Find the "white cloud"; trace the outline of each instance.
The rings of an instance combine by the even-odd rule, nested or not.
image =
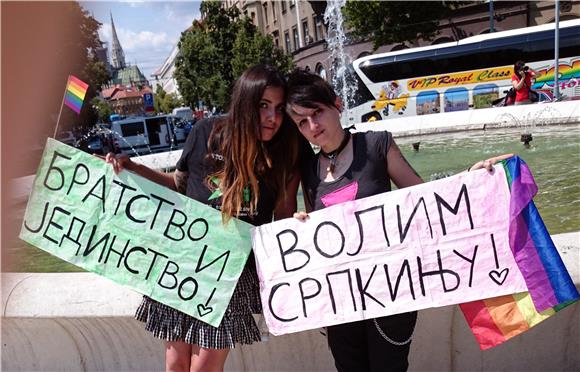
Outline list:
[[[177,37],[169,37],[166,32],[155,32],[146,30],[137,32],[123,28],[116,27],[117,35],[124,51],[129,52],[138,50],[161,51],[170,50],[176,43],[178,39]],[[101,40],[112,42],[112,33],[110,24],[103,24],[99,32]]]
[[[122,0],[125,8],[119,7],[110,9],[95,7],[95,12],[101,12],[100,19],[102,23],[99,33],[101,40],[107,42],[110,52],[112,33],[109,15],[110,10],[113,14],[117,35],[124,51],[127,64],[137,64],[147,76],[161,66],[179,40],[181,33],[190,26],[195,18],[199,18],[199,2],[163,2],[132,0]],[[88,3],[92,6],[96,3]]]

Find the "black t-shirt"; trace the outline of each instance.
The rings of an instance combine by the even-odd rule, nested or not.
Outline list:
[[[196,200],[209,205],[219,210],[221,209],[221,197],[212,197],[213,192],[208,188],[206,180],[209,174],[213,173],[221,166],[223,166],[223,158],[221,154],[217,153],[218,146],[212,146],[212,149],[208,149],[208,140],[214,124],[220,118],[209,118],[197,122],[192,128],[185,143],[182,155],[176,166],[177,170],[188,173],[187,182],[186,195]],[[276,201],[276,195],[274,191],[267,187],[265,183],[258,178],[260,195],[255,213],[252,217],[248,216],[249,205],[243,205],[241,214],[238,218],[254,225],[259,225],[271,222]]]
[[[318,172],[319,154],[310,159],[307,165],[303,167],[303,182],[304,192],[314,210],[319,210],[335,204],[367,197],[386,192],[391,190],[390,178],[388,174],[386,156],[392,142],[392,136],[390,132],[383,131],[377,132],[354,133],[352,138],[353,144],[353,162],[344,175],[331,182],[325,182],[320,179]]]

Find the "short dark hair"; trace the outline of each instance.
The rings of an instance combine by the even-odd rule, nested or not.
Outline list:
[[[521,60],[519,60],[515,62],[514,67],[514,72],[515,74],[519,74],[520,70],[525,66],[525,62]]]
[[[328,82],[318,75],[301,69],[296,69],[288,75],[287,87],[287,107],[289,110],[291,106],[296,105],[308,108],[316,108],[318,104],[323,104],[327,106],[334,106],[336,101],[337,96],[334,90]]]

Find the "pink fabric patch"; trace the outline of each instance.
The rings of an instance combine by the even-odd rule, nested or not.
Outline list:
[[[342,187],[335,191],[325,195],[321,197],[322,203],[327,207],[337,204],[349,201],[355,200],[358,189],[358,185],[357,180],[351,183]]]

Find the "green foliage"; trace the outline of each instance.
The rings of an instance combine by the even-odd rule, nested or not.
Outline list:
[[[70,19],[74,29],[67,33],[62,40],[61,48],[66,48],[67,52],[62,55],[75,55],[74,61],[78,61],[75,67],[68,71],[90,85],[85,98],[85,102],[79,116],[73,116],[76,120],[76,125],[81,126],[90,127],[101,117],[101,113],[94,108],[92,104],[93,100],[101,90],[101,86],[110,79],[110,75],[104,63],[97,60],[94,56],[94,51],[101,47],[102,43],[99,38],[98,31],[101,24],[76,2],[71,2],[62,16]]]
[[[100,122],[110,122],[110,115],[114,113],[113,109],[110,104],[106,101],[98,97],[94,97],[90,102],[90,104],[93,109],[97,114],[98,118]]]
[[[232,60],[232,65],[233,75],[237,77],[241,75],[247,68],[259,62],[269,64],[276,67],[281,71],[290,71],[293,67],[293,62],[291,56],[285,53],[274,45],[272,37],[269,35],[266,36],[256,31],[249,21],[249,19],[245,19],[246,24],[238,33],[234,42],[233,51],[234,56]]]
[[[175,93],[168,93],[164,90],[162,86],[158,84],[156,90],[154,100],[154,108],[157,113],[171,113],[174,108],[183,106],[183,102],[181,98]]]
[[[167,113],[171,113],[173,110],[175,108],[183,106],[183,102],[181,98],[175,93],[170,93],[165,96],[165,98],[161,104],[161,108],[163,112]]]
[[[161,105],[161,101],[163,101],[166,95],[166,92],[160,84],[157,84],[154,97],[154,109],[156,113],[161,113],[162,111],[160,107]]]
[[[262,36],[256,28],[247,17],[241,18],[238,9],[234,7],[227,9],[222,8],[219,1],[212,0],[202,2],[200,9],[204,19],[200,21],[194,21],[191,30],[182,34],[179,44],[180,54],[177,58],[175,76],[185,103],[193,105],[200,100],[210,107],[214,106],[219,110],[227,109],[233,84],[245,69],[257,63],[268,63],[286,72],[292,67],[291,57],[285,54],[279,49],[275,47],[270,37]]]
[[[86,78],[85,82],[89,84],[96,91],[100,91],[102,86],[110,80],[111,76],[109,72],[106,67],[105,63],[96,59],[92,59],[87,62],[83,71],[83,74]]]
[[[382,45],[394,43],[402,43],[413,42],[419,39],[432,40],[438,33],[439,20],[449,16],[452,10],[465,2],[421,1],[357,1],[349,0],[343,9],[346,25],[353,30],[354,35],[367,39],[372,40],[374,51]]]

